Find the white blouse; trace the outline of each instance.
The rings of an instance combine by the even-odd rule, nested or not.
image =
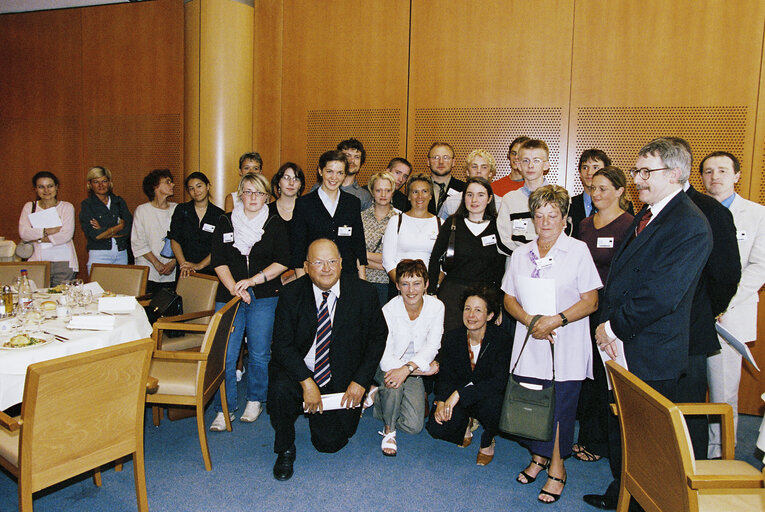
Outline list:
[[[434,296],[425,295],[422,309],[418,317],[414,321],[410,320],[401,296],[399,295],[386,304],[382,309],[388,328],[388,335],[385,349],[379,365],[383,372],[398,368],[411,361],[422,371],[428,371],[440,348],[443,333],[444,313],[444,304]],[[413,343],[414,357],[406,357],[407,351]]]
[[[427,218],[416,218],[402,213],[401,228],[398,228],[399,220],[398,216],[392,217],[389,221],[384,235],[382,251],[382,263],[386,272],[394,270],[399,262],[404,259],[421,259],[427,267],[429,263],[430,257],[440,226],[438,218],[434,216]]]

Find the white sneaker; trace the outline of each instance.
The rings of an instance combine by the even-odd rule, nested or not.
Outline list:
[[[216,416],[209,429],[210,431],[217,432],[221,432],[226,430],[226,424],[224,414],[223,412],[218,412]],[[230,420],[233,421],[235,420],[235,414],[232,412],[230,412],[229,415]]]
[[[248,401],[245,408],[244,412],[240,418],[240,421],[245,422],[253,422],[257,420],[262,411],[262,407],[261,402],[257,401]]]

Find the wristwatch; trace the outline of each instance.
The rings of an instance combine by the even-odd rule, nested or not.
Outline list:
[[[412,364],[408,363],[405,365],[409,370],[411,375],[415,370],[414,366]]]
[[[561,312],[559,315],[562,321],[562,326],[566,326],[569,322],[565,315]]]

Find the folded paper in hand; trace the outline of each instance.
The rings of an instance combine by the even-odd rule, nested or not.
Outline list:
[[[77,315],[73,316],[67,327],[71,329],[98,330],[113,330],[115,325],[115,317],[111,315],[101,314],[97,314],[95,315]]]
[[[322,405],[323,411],[329,411],[334,410],[345,409],[345,406],[341,405],[341,401],[344,393],[331,393],[322,395]],[[355,407],[360,407],[362,403],[358,403]],[[306,410],[306,406],[303,402],[303,409]]]

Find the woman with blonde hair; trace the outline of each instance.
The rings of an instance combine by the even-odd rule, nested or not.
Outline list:
[[[382,246],[384,234],[389,220],[399,212],[391,206],[391,202],[395,188],[396,181],[391,173],[385,171],[371,175],[367,186],[373,198],[373,205],[360,213],[364,230],[368,264],[366,274],[366,280],[374,285],[377,290],[381,305],[387,304],[389,297],[389,278],[382,265]]]

